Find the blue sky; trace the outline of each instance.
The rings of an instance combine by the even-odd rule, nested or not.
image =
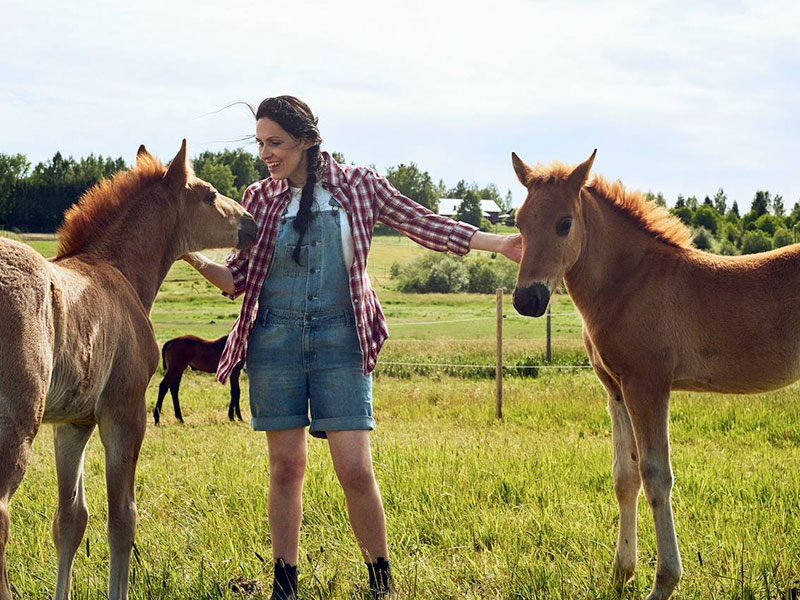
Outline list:
[[[241,145],[233,140],[253,132],[253,118],[243,106],[212,112],[238,100],[256,104],[264,97],[286,93],[304,98],[318,115],[325,148],[342,152],[349,161],[385,167],[411,161],[452,186],[459,179],[511,189],[517,204],[525,197],[509,163],[512,150],[528,162],[580,162],[598,147],[595,170],[632,188],[664,193],[672,204],[677,194],[712,195],[720,186],[746,210],[758,188],[782,194],[787,207],[800,200],[796,161],[800,153],[800,3],[793,1],[731,2],[542,2],[521,0],[490,3],[435,1],[244,2],[240,0],[113,3],[77,0],[68,6],[49,0],[0,0],[3,29],[0,51],[0,153],[25,153],[33,163],[48,159],[57,151],[77,157],[91,153],[123,157],[130,163],[140,142],[168,161],[186,136],[191,154]]]

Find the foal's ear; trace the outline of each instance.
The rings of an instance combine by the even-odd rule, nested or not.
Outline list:
[[[180,149],[171,162],[164,178],[165,183],[170,187],[174,189],[180,189],[185,188],[188,182],[189,172],[189,168],[187,160],[187,147],[186,140],[183,139]]]
[[[152,161],[153,159],[152,155],[148,152],[144,144],[142,144],[137,151],[136,156],[136,166],[141,166],[145,162]]]
[[[577,194],[586,182],[594,160],[597,150],[595,149],[589,158],[574,169],[570,174],[567,180],[567,185]]]
[[[527,187],[530,176],[530,167],[526,164],[512,151],[511,159],[512,157],[512,164],[515,171],[520,182],[523,185]]]

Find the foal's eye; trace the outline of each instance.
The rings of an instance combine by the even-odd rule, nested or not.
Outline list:
[[[209,192],[204,201],[210,204],[214,206],[216,197],[216,192]]]
[[[556,227],[556,231],[557,235],[562,237],[567,235],[570,230],[572,222],[572,217],[565,217],[558,221]]]

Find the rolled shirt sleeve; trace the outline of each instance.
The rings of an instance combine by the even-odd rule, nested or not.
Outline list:
[[[426,248],[442,252],[448,251],[457,255],[468,254],[470,240],[478,228],[470,224],[454,220],[446,216],[436,214],[429,209],[404,196],[392,186],[388,180],[371,171],[378,209],[377,220],[395,229]]]
[[[221,294],[229,298],[234,299],[241,295],[245,291],[250,255],[250,249],[246,250],[234,250],[226,257],[226,266],[232,272],[234,287],[234,293],[230,294],[225,291]],[[254,201],[254,187],[250,186],[245,191],[241,203],[243,208],[252,214],[252,205]]]

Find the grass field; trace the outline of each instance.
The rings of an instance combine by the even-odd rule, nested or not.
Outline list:
[[[655,547],[650,509],[640,500],[639,567],[635,580],[620,597],[608,586],[616,536],[617,511],[610,473],[611,453],[610,427],[603,390],[591,372],[560,373],[542,370],[537,377],[507,377],[505,384],[503,421],[494,420],[494,381],[484,377],[451,377],[445,369],[431,368],[425,376],[384,366],[375,371],[375,408],[378,427],[373,435],[375,469],[386,505],[391,551],[402,598],[437,599],[644,598],[654,575]],[[800,582],[800,405],[797,384],[773,394],[738,396],[674,393],[671,415],[675,485],[673,504],[685,575],[676,598],[797,599]],[[226,421],[227,390],[205,375],[187,374],[181,391],[186,425],[177,424],[166,406],[162,427],[148,429],[137,474],[139,521],[130,598],[267,598],[270,581],[266,444],[262,434]],[[389,318],[392,335],[381,360],[403,362],[491,362],[494,348],[494,298],[486,296],[421,296],[396,294],[379,273],[394,260],[411,258],[417,249],[394,239],[377,239],[370,268]],[[302,598],[353,599],[362,594],[365,572],[347,523],[344,500],[323,441],[310,439],[300,566]],[[54,590],[56,563],[49,528],[56,502],[51,430],[46,426],[36,438],[26,478],[12,502],[12,534],[8,552],[10,576],[20,598],[44,598]],[[181,263],[172,269],[152,312],[159,342],[187,331],[210,336],[225,333],[238,311],[238,304],[223,299]],[[90,442],[86,460],[86,487],[91,516],[85,544],[76,559],[74,599],[103,598],[107,575],[106,513],[102,447],[96,435]],[[543,347],[543,321],[519,319],[507,303],[505,354],[510,360],[531,361]],[[579,361],[579,319],[566,315],[554,319],[554,327],[564,327],[555,342],[562,356]],[[155,403],[158,373],[147,392],[148,409]],[[559,298],[554,313],[572,312],[568,298]],[[53,241],[31,242],[45,254],[53,253]]]

